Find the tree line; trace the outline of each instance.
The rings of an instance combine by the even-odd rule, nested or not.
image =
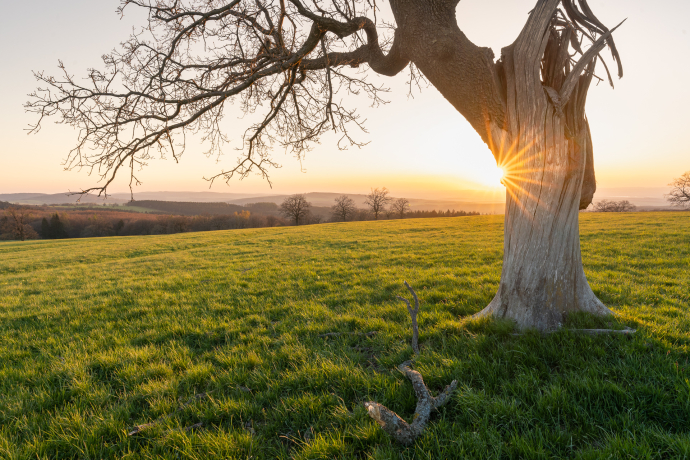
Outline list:
[[[446,217],[475,216],[481,213],[450,210],[445,211],[410,211],[410,201],[406,198],[393,198],[389,196],[389,190],[385,187],[372,189],[365,199],[366,208],[358,208],[354,200],[347,195],[342,195],[336,198],[330,210],[329,222],[341,222],[388,219],[419,218]],[[324,218],[312,214],[312,205],[307,199],[306,194],[295,194],[284,199],[280,206],[280,213],[295,225],[299,225],[322,222]]]
[[[8,206],[0,216],[0,240],[18,240],[80,238],[115,236],[152,235],[205,231],[282,226],[289,225],[289,222],[279,216],[254,214],[247,210],[225,215],[209,215],[185,216],[146,214],[129,212],[92,210],[88,211],[50,213],[40,208],[29,206]]]

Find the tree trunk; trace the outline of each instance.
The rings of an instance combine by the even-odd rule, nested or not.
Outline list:
[[[565,133],[567,126],[551,105],[544,104],[539,113],[544,115],[531,120],[532,126],[519,128],[514,150],[507,155],[510,159],[503,165],[506,170],[506,201],[503,269],[497,294],[493,300],[480,314],[512,319],[521,328],[535,328],[541,330],[550,330],[560,327],[568,313],[580,311],[603,315],[611,313],[593,293],[583,271],[580,247],[578,218],[588,150],[587,146],[588,128],[578,136],[568,139]]]
[[[498,71],[505,89],[506,121],[503,130],[491,124],[492,140],[490,147],[505,172],[504,184],[507,190],[503,269],[498,291],[492,302],[479,314],[512,319],[521,328],[551,330],[560,327],[568,313],[581,311],[603,316],[612,313],[592,292],[583,270],[579,237],[579,209],[589,206],[595,190],[592,143],[589,126],[585,114],[586,95],[593,77],[596,55],[591,60],[571,69],[568,50],[574,30],[566,28],[556,31],[552,21],[553,13],[547,6],[558,3],[544,1],[539,4],[516,43],[503,49]]]
[[[397,24],[406,34],[400,34],[410,58],[428,79],[471,124],[487,144],[506,174],[504,181],[507,191],[503,271],[498,291],[492,302],[479,314],[513,319],[520,328],[555,329],[562,325],[567,313],[582,311],[604,316],[611,313],[593,293],[583,271],[579,239],[578,211],[590,205],[596,187],[591,136],[585,113],[585,103],[598,54],[607,43],[618,58],[608,30],[586,9],[587,14],[573,10],[572,0],[539,0],[521,33],[513,44],[503,49],[501,59],[494,64],[491,50],[473,45],[457,26],[454,16],[455,1],[422,2],[406,0],[392,2]],[[590,29],[597,23],[599,37],[586,52],[580,49],[581,61],[574,63],[569,46],[580,48],[578,20]],[[560,3],[575,19],[571,22],[564,20],[558,9]]]

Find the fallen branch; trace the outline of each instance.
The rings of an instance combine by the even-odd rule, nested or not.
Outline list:
[[[420,373],[410,368],[412,361],[408,361],[401,364],[398,368],[412,383],[417,399],[417,404],[412,424],[409,424],[397,414],[381,404],[371,401],[364,404],[369,414],[382,428],[386,432],[398,442],[405,445],[411,444],[425,429],[433,410],[437,409],[447,402],[450,396],[457,386],[457,381],[453,380],[438,397],[433,398]],[[415,355],[419,355],[417,315],[419,311],[419,299],[415,292],[408,283],[404,281],[405,285],[412,294],[415,304],[414,310],[408,300],[400,296],[396,297],[405,302],[411,317],[413,332],[412,345]]]
[[[394,412],[382,405],[375,402],[366,402],[365,406],[369,414],[382,428],[388,434],[401,444],[410,445],[425,429],[432,411],[439,408],[448,401],[450,395],[457,388],[457,381],[453,380],[438,397],[432,397],[420,373],[410,368],[411,360],[400,365],[398,369],[405,374],[412,383],[418,401],[412,423],[409,424]]]
[[[328,337],[335,337],[343,335],[351,335],[360,336],[371,337],[377,334],[379,332],[377,331],[372,331],[367,333],[355,332],[332,332],[318,335],[317,337],[321,338]]]
[[[636,329],[626,328],[621,330],[615,329],[562,329],[551,331],[547,331],[543,334],[550,334],[562,331],[567,331],[576,333],[580,333],[592,335],[619,334],[626,335],[630,335],[636,333]],[[520,336],[525,335],[522,333],[513,333],[512,336]]]
[[[404,282],[405,285],[411,293],[413,297],[415,304],[415,308],[413,309],[409,301],[401,296],[397,296],[397,300],[398,299],[406,303],[408,311],[411,317],[413,333],[412,342],[412,347],[415,354],[419,355],[418,338],[418,330],[417,315],[419,311],[419,301],[415,291],[411,287],[405,280]]]

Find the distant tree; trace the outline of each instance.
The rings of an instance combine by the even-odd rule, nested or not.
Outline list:
[[[6,225],[6,230],[11,236],[11,238],[23,241],[27,239],[36,239],[40,236],[29,224],[32,216],[29,208],[12,206],[7,208],[5,212],[8,219]]]
[[[410,208],[410,203],[408,199],[404,198],[398,198],[391,204],[391,208],[400,219],[403,219],[406,212],[408,212]]]
[[[307,200],[305,194],[296,194],[286,198],[280,205],[280,211],[282,215],[291,220],[298,226],[302,222],[306,221],[309,215],[311,204]]]
[[[380,214],[384,212],[386,205],[393,199],[388,196],[389,192],[387,188],[383,187],[382,189],[377,188],[375,189],[371,189],[371,193],[366,196],[365,204],[369,206],[370,210],[374,216],[374,220],[378,220]]]
[[[67,238],[68,235],[63,222],[60,220],[59,216],[56,212],[51,218],[50,223],[50,228],[51,234],[50,238],[56,239],[60,239]]]
[[[114,229],[116,235],[117,235],[121,232],[125,225],[124,221],[121,219],[115,224]]]
[[[684,208],[690,208],[690,170],[669,184],[672,188],[671,192],[666,197],[667,201],[673,206]]]
[[[113,227],[111,223],[101,218],[97,214],[89,218],[89,225],[82,231],[82,236],[87,238],[92,237],[99,237],[110,236],[114,234]]]
[[[42,238],[47,239],[52,239],[52,232],[48,221],[45,217],[42,219],[41,226],[41,230],[40,234]]]
[[[331,209],[332,220],[337,221],[344,222],[352,220],[357,210],[355,203],[353,199],[346,195],[341,195],[335,199],[335,203]]]
[[[594,204],[594,212],[631,212],[636,210],[636,206],[626,200],[618,201],[606,200],[604,199]]]

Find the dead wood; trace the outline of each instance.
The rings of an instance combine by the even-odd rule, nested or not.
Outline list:
[[[438,397],[433,397],[419,372],[411,369],[412,361],[406,361],[397,367],[412,383],[417,399],[417,404],[412,424],[409,424],[397,414],[381,404],[371,401],[365,403],[368,413],[382,428],[386,432],[398,442],[405,445],[412,444],[425,429],[433,410],[437,409],[447,402],[449,397],[457,386],[457,381],[453,380]],[[405,281],[405,285],[412,294],[415,304],[414,310],[409,301],[400,296],[396,297],[405,302],[412,319],[413,333],[412,345],[415,355],[419,355],[417,316],[419,309],[419,299],[412,287]]]
[[[408,361],[397,367],[412,383],[418,401],[412,423],[409,424],[394,412],[382,405],[375,402],[366,402],[365,406],[369,414],[382,428],[389,435],[402,444],[408,445],[414,442],[417,437],[422,434],[429,420],[432,411],[440,407],[447,402],[450,395],[457,388],[457,381],[453,380],[438,397],[432,397],[420,373],[410,368],[411,361]]]
[[[400,296],[396,298],[406,303],[408,311],[411,317],[413,333],[412,342],[412,347],[414,351],[418,356],[419,352],[418,341],[418,330],[417,315],[419,311],[419,301],[417,296],[415,292],[405,280],[404,284],[412,294],[415,304],[414,310],[411,306],[410,302],[406,299]]]
[[[636,329],[627,328],[621,330],[613,329],[564,329],[570,332],[586,334],[593,335],[618,334],[625,335],[630,335],[636,333]],[[549,334],[562,331],[562,330],[544,331],[545,334]],[[520,336],[525,335],[522,333],[513,333],[512,336]]]

